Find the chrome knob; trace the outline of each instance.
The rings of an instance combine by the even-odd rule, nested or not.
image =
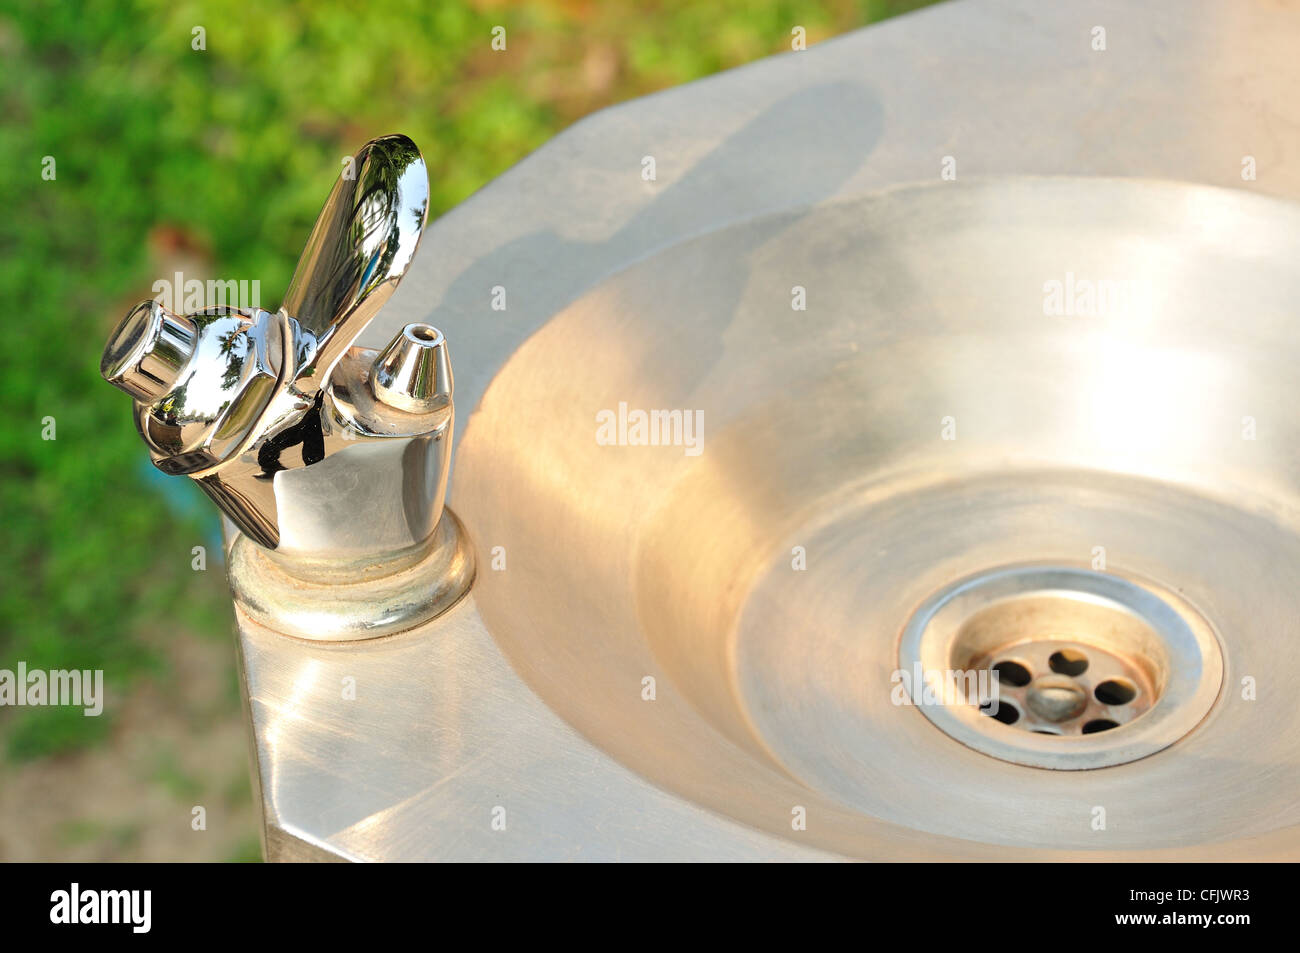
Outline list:
[[[198,331],[190,320],[172,313],[151,300],[139,304],[126,315],[111,335],[101,361],[101,373],[107,381],[139,401],[150,402],[157,400],[172,388],[180,371],[188,362],[194,350]]]

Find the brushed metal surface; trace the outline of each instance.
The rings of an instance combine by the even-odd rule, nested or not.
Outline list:
[[[436,323],[457,353],[457,396],[464,409],[449,498],[476,548],[480,574],[469,598],[415,632],[348,647],[288,641],[241,618],[240,641],[270,856],[369,859],[1156,859],[1300,857],[1296,634],[1300,550],[1293,378],[1300,272],[1300,116],[1297,12],[1268,3],[961,3],[951,4],[608,111],[579,124],[427,230],[430,245],[366,335],[379,344],[407,321]],[[1186,739],[1141,761],[1095,771],[1057,772],[1005,763],[966,748],[888,696],[901,628],[924,598],[964,575],[1024,560],[1085,566],[1100,545],[1113,566],[1174,590],[1213,623],[1223,642],[1225,697]],[[597,440],[598,415],[621,407],[703,412],[701,453],[684,446],[606,446]],[[1148,292],[1107,315],[1045,314],[1046,283],[1129,280]],[[640,182],[639,158],[654,154],[660,181]],[[1107,26],[1109,50],[1090,49],[1092,25]],[[1242,182],[1242,155],[1257,157],[1259,180]],[[957,181],[938,180],[943,156],[957,158]],[[807,311],[791,310],[793,286],[807,288]],[[1255,701],[1240,698],[1244,676],[1260,683]],[[507,289],[507,310],[491,310],[496,285]]]

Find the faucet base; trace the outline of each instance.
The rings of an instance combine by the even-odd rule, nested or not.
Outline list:
[[[452,512],[445,508],[426,548],[412,556],[395,556],[389,561],[342,567],[325,577],[315,565],[301,575],[293,572],[293,560],[270,553],[242,534],[232,545],[229,556],[229,578],[237,614],[279,634],[315,641],[357,641],[398,634],[447,612],[470,589],[475,575],[474,553],[462,525]]]

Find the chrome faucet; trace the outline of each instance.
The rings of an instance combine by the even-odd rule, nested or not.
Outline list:
[[[387,136],[367,143],[345,167],[314,227],[279,311],[218,307],[178,316],[150,299],[131,310],[111,335],[100,363],[104,378],[134,398],[134,417],[155,465],[165,473],[192,477],[261,553],[232,549],[231,574],[237,605],[283,629],[313,638],[350,638],[381,634],[424,617],[432,607],[391,611],[355,604],[333,619],[314,611],[305,631],[295,631],[293,607],[268,607],[267,578],[281,572],[286,593],[305,584],[323,586],[333,599],[350,580],[400,577],[415,565],[453,555],[455,586],[467,585],[473,571],[452,520],[442,521],[454,413],[452,372],[443,335],[427,324],[408,324],[378,353],[353,343],[392,294],[414,257],[426,220],[430,190],[425,165],[415,143],[403,136]]]

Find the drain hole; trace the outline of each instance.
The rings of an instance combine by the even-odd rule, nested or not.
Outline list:
[[[1009,725],[1014,724],[1020,719],[1020,712],[1016,707],[1005,701],[985,701],[980,706],[981,713],[987,715],[1004,724]]]
[[[1015,687],[1023,687],[1031,681],[1031,674],[1028,668],[1022,664],[1014,661],[1002,661],[992,666],[992,670],[998,674],[1000,681]]]
[[[1052,653],[1049,659],[1049,665],[1053,672],[1070,676],[1078,676],[1087,670],[1089,663],[1087,657],[1083,652],[1073,649],[1062,649]]]
[[[1135,686],[1126,680],[1118,679],[1109,679],[1096,686],[1094,694],[1098,701],[1106,705],[1124,705],[1132,701],[1137,696],[1137,690]]]
[[[938,676],[923,705],[914,686],[912,699],[936,728],[976,751],[1007,762],[1038,768],[1085,770],[1130,762],[1165,748],[1196,728],[1224,685],[1223,659],[1213,626],[1173,592],[1153,584],[1136,584],[1118,575],[1049,564],[1001,565],[956,580],[924,600],[907,622],[898,644],[898,669],[920,674],[919,687]]]
[[[1119,726],[1117,722],[1107,719],[1096,719],[1085,723],[1082,727],[1082,733],[1087,734],[1095,733],[1110,730]]]

